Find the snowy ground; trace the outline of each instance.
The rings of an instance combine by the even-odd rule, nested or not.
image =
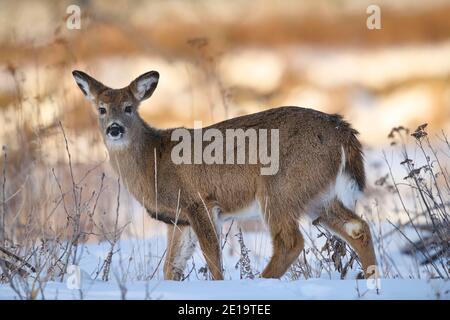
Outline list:
[[[163,281],[162,267],[165,244],[165,237],[161,234],[143,239],[135,239],[121,240],[116,246],[109,282],[101,281],[102,273],[96,274],[110,248],[107,242],[89,244],[83,247],[79,264],[80,277],[71,271],[63,281],[49,281],[45,283],[42,292],[37,294],[37,298],[54,299],[236,299],[450,299],[450,281],[436,279],[432,269],[428,267],[419,266],[416,258],[403,255],[399,250],[406,242],[398,233],[389,234],[388,226],[383,225],[385,234],[382,249],[377,245],[381,277],[376,291],[374,281],[356,280],[356,276],[360,270],[357,264],[349,271],[344,280],[340,280],[340,275],[329,266],[321,269],[311,249],[307,254],[312,276],[308,279],[301,275],[297,277],[288,274],[280,280],[258,278],[258,273],[262,271],[270,256],[270,240],[265,232],[247,232],[243,234],[246,245],[250,251],[251,270],[256,275],[255,279],[240,279],[240,269],[236,266],[240,257],[240,247],[235,236],[236,230],[232,229],[223,251],[224,257],[225,281],[209,281],[201,270],[205,263],[199,248],[190,261],[186,271],[189,275],[184,282]],[[319,248],[323,245],[323,238],[317,238],[317,229],[307,226],[303,230],[308,248],[314,245]],[[17,295],[6,283],[0,286],[0,299],[17,299]],[[81,290],[72,288],[81,278]]]
[[[332,300],[351,299],[449,299],[450,283],[439,280],[432,280],[382,279],[379,293],[374,290],[367,289],[366,280],[337,280],[315,279],[291,281],[268,279],[251,280],[199,281],[189,281],[181,282],[157,280],[133,282],[127,285],[126,299],[168,299],[209,300],[242,300],[265,299],[277,300],[314,299],[328,299]],[[80,296],[80,291],[68,289],[65,283],[55,282],[48,283],[45,288],[45,299],[121,299],[121,292],[115,281],[108,283],[98,280],[85,287]],[[14,293],[6,286],[0,286],[0,299],[14,299]]]

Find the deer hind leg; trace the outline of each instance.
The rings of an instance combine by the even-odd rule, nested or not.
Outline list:
[[[281,215],[277,215],[272,211],[265,212],[265,219],[271,235],[273,251],[272,256],[268,264],[263,271],[261,275],[265,278],[279,278],[284,275],[284,274],[298,256],[304,247],[304,240],[299,228],[298,219],[294,216],[283,217],[280,219]],[[269,219],[272,215],[273,219]]]
[[[220,230],[218,230],[217,217],[215,217],[215,211],[213,206],[208,203],[203,203],[190,206],[188,209],[188,216],[190,224],[197,236],[203,255],[204,256],[213,279],[216,280],[223,280],[222,258],[219,239],[220,239]]]
[[[327,207],[322,209],[319,218],[314,222],[320,224],[342,238],[354,249],[360,260],[363,268],[364,273],[366,278],[370,277],[375,272],[376,262],[376,258],[373,246],[369,225],[352,211],[344,206],[339,200],[334,200]]]
[[[193,254],[195,250],[197,239],[195,234],[190,226],[167,225],[167,241],[166,258],[164,266],[164,276],[165,280],[175,280],[179,281],[183,279],[186,266],[188,260]]]

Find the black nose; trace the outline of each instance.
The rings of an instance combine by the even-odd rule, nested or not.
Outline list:
[[[111,136],[116,137],[125,132],[124,127],[116,123],[112,123],[108,128],[107,127],[106,134]]]

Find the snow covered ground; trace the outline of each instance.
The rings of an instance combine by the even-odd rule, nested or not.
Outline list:
[[[374,281],[356,280],[359,268],[356,262],[342,281],[339,273],[333,269],[331,264],[321,267],[311,247],[322,248],[324,241],[323,237],[317,238],[317,230],[309,226],[304,227],[308,260],[311,277],[307,279],[302,275],[296,276],[289,272],[280,280],[259,278],[258,274],[262,271],[270,256],[270,239],[264,231],[243,233],[245,244],[250,251],[250,264],[254,279],[242,279],[238,263],[240,258],[240,247],[235,235],[237,231],[232,228],[223,251],[225,275],[225,281],[210,281],[202,271],[205,262],[198,248],[186,269],[187,278],[183,282],[163,281],[162,268],[165,246],[165,238],[163,234],[156,234],[145,239],[128,239],[119,241],[116,247],[108,283],[101,280],[102,272],[96,275],[110,248],[109,242],[89,243],[83,247],[78,264],[79,269],[71,270],[63,281],[49,281],[45,283],[42,292],[37,293],[38,299],[214,299],[450,299],[450,281],[436,279],[431,267],[419,266],[417,257],[406,256],[399,251],[406,242],[398,233],[391,233],[389,227],[383,224],[384,234],[382,251],[377,244],[381,278],[377,285]],[[1,284],[0,289],[0,299],[17,299],[18,295],[6,284]]]
[[[127,284],[126,299],[167,299],[208,300],[242,300],[265,299],[277,300],[314,299],[328,299],[332,300],[351,299],[449,299],[450,283],[439,280],[382,279],[380,291],[367,289],[366,280],[338,280],[316,279],[290,281],[270,279],[258,279],[252,280],[198,281],[187,281],[181,282],[158,280],[132,282]],[[98,280],[86,286],[82,291],[68,289],[65,283],[57,282],[48,282],[45,288],[45,299],[122,299],[121,292],[115,281],[107,282]],[[15,295],[11,289],[3,284],[0,288],[0,299],[14,299]]]

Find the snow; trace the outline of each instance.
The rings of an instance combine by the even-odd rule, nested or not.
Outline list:
[[[314,277],[294,280],[287,275],[280,279],[263,279],[258,277],[270,257],[270,239],[265,231],[243,233],[246,246],[250,251],[251,268],[256,275],[255,279],[240,279],[239,269],[235,267],[240,257],[240,249],[234,236],[230,236],[223,251],[224,257],[225,281],[207,281],[199,269],[206,264],[198,247],[185,272],[191,272],[188,278],[181,282],[163,280],[162,267],[163,255],[165,248],[165,236],[159,233],[145,239],[123,239],[118,242],[111,269],[110,280],[106,282],[101,280],[101,272],[96,278],[96,271],[104,259],[110,248],[107,242],[85,244],[79,261],[81,285],[80,289],[73,289],[70,284],[71,273],[62,281],[49,281],[44,284],[44,295],[38,294],[37,299],[193,299],[225,300],[292,299],[329,299],[333,300],[352,299],[450,299],[450,281],[437,279],[429,267],[418,265],[416,258],[404,255],[400,251],[405,241],[397,232],[383,238],[383,259],[378,251],[381,278],[377,290],[373,280],[356,280],[356,276],[360,270],[357,265],[349,271],[344,280],[340,280],[340,276],[337,272],[324,269],[313,270]],[[320,248],[324,241],[316,235],[312,227],[302,229],[307,243],[306,248],[311,247],[313,242]],[[8,284],[0,284],[0,299],[18,299],[17,295]],[[307,255],[309,262],[313,269],[315,265],[314,257],[310,250]],[[384,234],[389,235],[389,226],[383,224]],[[121,292],[120,284],[126,288],[125,293]],[[413,238],[412,230],[404,230]],[[235,235],[234,228],[230,234]]]
[[[127,286],[126,299],[159,299],[219,300],[257,300],[261,299],[280,300],[327,299],[334,300],[357,299],[449,299],[450,283],[439,280],[410,280],[382,279],[379,291],[367,289],[366,280],[336,280],[316,279],[289,281],[270,279],[258,279],[254,280],[195,281],[186,281],[182,282],[158,280],[131,282]],[[83,299],[107,300],[112,299],[121,299],[121,294],[116,281],[106,282],[98,280],[83,289]],[[80,299],[80,291],[68,289],[65,283],[57,282],[48,282],[45,288],[45,299]],[[13,291],[7,286],[3,285],[0,288],[0,299],[14,299]]]

